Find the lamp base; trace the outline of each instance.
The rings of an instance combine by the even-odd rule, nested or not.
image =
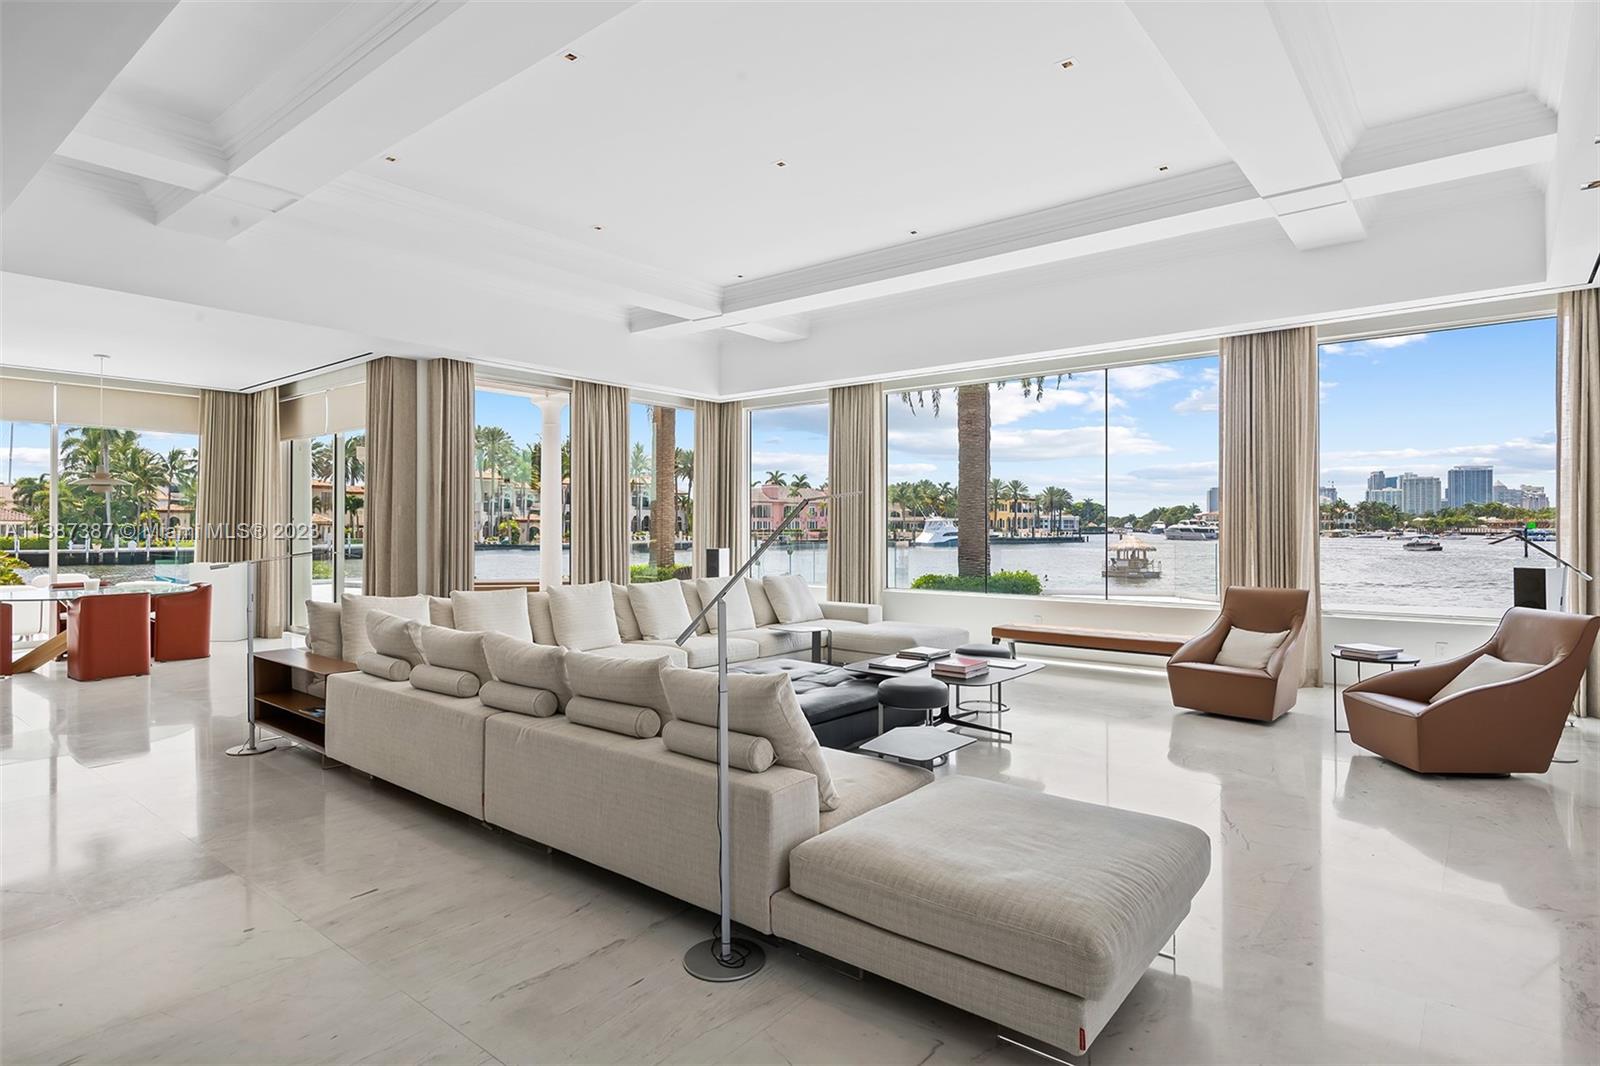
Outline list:
[[[684,967],[687,973],[700,980],[723,983],[743,980],[756,974],[765,966],[765,953],[759,945],[741,938],[733,938],[731,942],[732,958],[725,961],[720,954],[720,939],[712,938],[693,945],[684,954]]]
[[[236,757],[262,755],[279,749],[278,741],[274,738],[264,742],[248,743],[237,745],[224,750],[226,755]]]

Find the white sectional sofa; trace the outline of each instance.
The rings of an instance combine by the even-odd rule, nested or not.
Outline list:
[[[327,684],[327,751],[331,758],[467,814],[711,910],[718,906],[718,839],[724,828],[732,838],[732,917],[753,931],[823,952],[991,1019],[1015,1038],[1074,1053],[1085,1052],[1181,921],[1209,870],[1209,840],[1201,830],[1165,819],[1068,801],[1003,784],[958,778],[819,746],[785,672],[730,675],[731,820],[719,828],[716,810],[715,677],[688,668],[654,637],[610,642],[597,591],[549,603],[548,631],[536,598],[520,613],[518,595],[457,593],[451,600],[351,598],[334,628],[362,671],[332,675]],[[647,628],[662,624],[651,596],[639,597]],[[332,641],[325,610],[312,621],[318,643]],[[565,633],[587,652],[529,638]]]

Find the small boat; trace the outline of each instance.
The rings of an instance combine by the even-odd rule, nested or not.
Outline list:
[[[1164,536],[1167,528],[1166,524],[1158,521],[1152,524],[1149,528],[1149,533],[1154,536]]]
[[[1379,531],[1369,531],[1357,535],[1356,539],[1375,539],[1380,540],[1388,538],[1386,533]]]
[[[928,520],[913,542],[916,546],[957,546],[959,539],[957,524],[952,520],[944,518],[933,518]]]
[[[1440,539],[1434,536],[1424,534],[1415,536],[1405,541],[1402,545],[1403,550],[1412,551],[1426,551],[1430,552],[1443,550],[1443,545]]]
[[[1217,540],[1219,531],[1216,525],[1190,519],[1168,526],[1165,530],[1165,537],[1169,540]]]
[[[1102,571],[1102,577],[1124,580],[1140,580],[1161,578],[1161,564],[1150,557],[1156,548],[1134,537],[1128,536],[1111,546],[1110,555]]]

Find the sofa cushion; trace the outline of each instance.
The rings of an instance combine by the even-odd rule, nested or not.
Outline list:
[[[737,674],[728,675],[728,729],[767,738],[773,747],[777,763],[812,773],[817,778],[820,810],[833,810],[840,801],[818,742],[797,701],[786,674]],[[716,728],[718,708],[718,680],[712,672],[668,668],[661,675],[672,717]]]
[[[655,737],[661,730],[661,716],[657,711],[649,707],[575,695],[566,708],[567,719],[577,724],[637,738]]]
[[[768,626],[748,630],[730,631],[729,638],[756,642],[758,650],[758,656],[763,658],[804,652],[809,653],[811,639],[807,634],[781,630]]]
[[[341,637],[341,657],[352,662],[363,652],[373,650],[367,633],[366,613],[375,609],[422,623],[429,622],[428,598],[424,595],[400,597],[365,596],[346,592],[339,602]]]
[[[566,675],[566,651],[560,647],[543,645],[498,634],[485,634],[483,638],[484,654],[494,679],[520,687],[549,691],[563,707],[572,694]]]
[[[756,624],[752,605],[742,578],[722,601],[730,632],[755,628]],[[703,606],[711,601],[729,581],[725,578],[700,578],[695,581],[695,588]],[[716,632],[716,609],[707,615],[706,621],[711,631]]]
[[[548,594],[555,642],[573,651],[583,651],[623,643],[617,621],[612,587],[608,581],[552,588]]]
[[[862,814],[797,846],[791,853],[791,888],[796,894],[896,934],[1084,998],[1110,994],[1134,967],[1141,971],[1184,916],[1210,869],[1210,841],[1201,829],[1172,820],[1054,796],[974,778],[953,776]]]
[[[456,628],[452,606],[449,597],[430,596],[428,597],[429,615],[429,624],[451,628]]]
[[[361,654],[355,663],[363,673],[389,681],[407,681],[414,666],[410,662],[375,651],[370,651]]]
[[[804,579],[797,575],[770,575],[763,578],[764,589],[778,619],[782,624],[823,619],[822,610]]]
[[[412,688],[458,698],[469,698],[477,695],[481,687],[481,678],[469,671],[425,664],[412,668],[409,679]]]
[[[669,640],[679,636],[692,620],[680,581],[673,580],[629,585],[627,594],[643,640]]]
[[[473,674],[480,684],[493,678],[484,649],[485,634],[427,626],[420,629],[420,641],[426,665],[445,669],[463,671]]]
[[[663,642],[637,642],[594,649],[584,653],[600,657],[626,660],[663,662],[678,666],[688,667],[688,654],[668,640]]]
[[[661,736],[668,750],[714,764],[718,761],[718,732],[715,728],[675,719],[667,722],[662,729]],[[775,761],[775,754],[769,740],[763,737],[730,731],[728,737],[728,759],[730,767],[748,772],[759,773],[768,770]]]
[[[1249,630],[1236,626],[1229,626],[1222,645],[1213,660],[1216,665],[1258,670],[1265,670],[1274,652],[1289,637],[1289,631],[1265,632]]]
[[[680,650],[686,658],[679,664],[696,669],[711,667],[717,664],[717,637],[711,634],[691,636],[681,647],[674,640],[646,641],[645,645],[662,646]],[[730,663],[748,661],[760,657],[760,646],[756,641],[737,638],[730,633],[727,643]]]
[[[529,715],[535,717],[551,717],[561,710],[556,695],[547,689],[526,687],[497,680],[492,680],[483,684],[479,692],[479,699],[487,706],[504,711]]]
[[[337,659],[343,659],[342,647],[341,610],[339,604],[308,600],[304,602],[307,610],[307,649],[310,653]]]
[[[520,587],[486,591],[457,591],[451,593],[450,598],[454,628],[465,631],[498,633],[526,641],[533,640],[525,590]]]
[[[569,652],[566,658],[567,678],[573,698],[582,697],[653,709],[666,716],[668,708],[661,677],[662,667],[660,660],[625,659],[579,652]]]
[[[760,580],[745,578],[746,591],[752,606],[753,617],[756,628],[777,623],[779,619],[765,590],[764,584]]]
[[[831,621],[832,643],[836,652],[847,652],[871,656],[893,653],[917,646],[953,648],[968,641],[971,635],[965,630],[955,627],[895,621],[881,621],[864,624],[843,624]]]
[[[527,594],[529,619],[534,641],[543,644],[553,645],[558,643],[555,636],[548,592],[542,591],[532,591]]]
[[[623,642],[636,641],[644,637],[631,603],[627,586],[612,583],[613,610],[617,620],[619,634]]]
[[[425,624],[380,610],[372,610],[366,613],[369,642],[372,650],[384,656],[403,660],[411,666],[420,665],[424,660],[420,645],[420,632]]]
[[[1430,702],[1437,702],[1469,689],[1510,680],[1543,668],[1544,664],[1503,660],[1488,654],[1483,654],[1476,658],[1451,680],[1437,691]]]
[[[863,754],[824,748],[822,752],[840,796],[836,809],[820,813],[819,830],[826,831],[930,784],[935,778],[933,771]]]

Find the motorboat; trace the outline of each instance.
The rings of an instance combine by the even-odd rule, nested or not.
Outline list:
[[[1167,528],[1166,524],[1158,521],[1152,524],[1149,528],[1149,534],[1156,536],[1164,536]]]
[[[1150,557],[1156,548],[1135,537],[1127,536],[1110,547],[1110,554],[1102,571],[1102,577],[1124,580],[1142,580],[1157,579],[1161,577],[1161,564]]]
[[[1428,552],[1442,551],[1444,547],[1439,537],[1423,534],[1412,537],[1402,543],[1403,550],[1411,551]]]
[[[958,528],[955,521],[945,518],[931,518],[926,521],[922,530],[912,542],[918,546],[956,546],[959,541]]]
[[[1169,540],[1218,540],[1219,532],[1217,525],[1190,519],[1165,527],[1165,537]]]

